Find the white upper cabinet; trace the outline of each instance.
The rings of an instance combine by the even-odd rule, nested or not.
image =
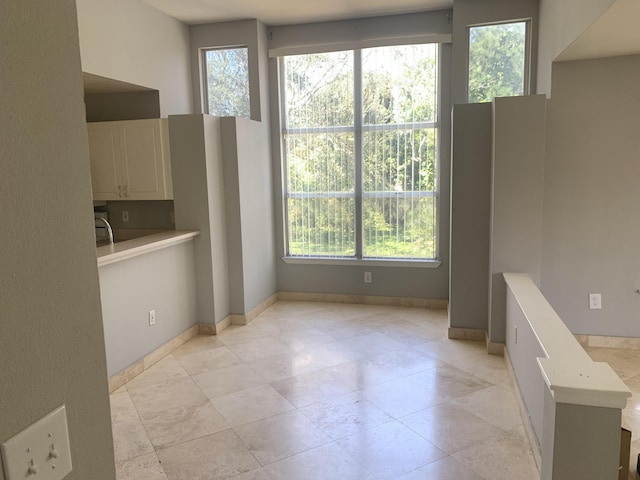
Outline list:
[[[93,200],[161,200],[173,198],[168,132],[168,123],[166,119],[148,119],[127,121],[87,123],[88,128],[93,196]]]

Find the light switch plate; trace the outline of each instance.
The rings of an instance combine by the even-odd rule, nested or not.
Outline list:
[[[6,480],[22,480],[26,479],[41,480],[61,480],[71,472],[72,468],[69,439],[65,406],[63,405],[55,410],[0,445],[5,472]]]

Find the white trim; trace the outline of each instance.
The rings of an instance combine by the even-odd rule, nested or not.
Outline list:
[[[275,58],[283,56],[317,53],[323,53],[347,50],[353,50],[376,47],[433,43],[452,43],[452,34],[426,34],[424,35],[412,35],[404,37],[384,38],[380,38],[357,41],[349,41],[321,44],[302,45],[269,49],[269,58]]]
[[[282,261],[287,264],[327,265],[344,266],[353,266],[392,267],[415,268],[438,268],[442,262],[435,259],[430,260],[396,259],[366,259],[348,258],[326,257],[303,257],[283,256]]]

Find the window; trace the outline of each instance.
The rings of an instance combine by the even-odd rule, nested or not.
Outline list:
[[[438,77],[438,44],[382,47],[359,50],[291,56],[282,59],[283,156],[286,196],[287,255],[291,257],[321,257],[375,259],[424,260],[436,258],[437,201]]]
[[[215,49],[205,50],[203,59],[204,65],[206,103],[205,107],[206,113],[220,117],[227,116],[250,117],[250,102],[248,68],[248,50],[245,46],[235,48]]]
[[[469,49],[468,94],[469,103],[491,102],[494,97],[501,97],[522,95],[528,93],[529,54],[528,41],[529,20],[520,22],[496,24],[470,27],[468,31]]]

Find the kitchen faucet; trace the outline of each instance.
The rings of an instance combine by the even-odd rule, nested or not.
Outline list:
[[[112,244],[114,243],[114,237],[112,228],[108,221],[104,218],[96,215],[94,218],[97,220],[101,221],[105,226],[107,230],[109,239],[109,243]]]

